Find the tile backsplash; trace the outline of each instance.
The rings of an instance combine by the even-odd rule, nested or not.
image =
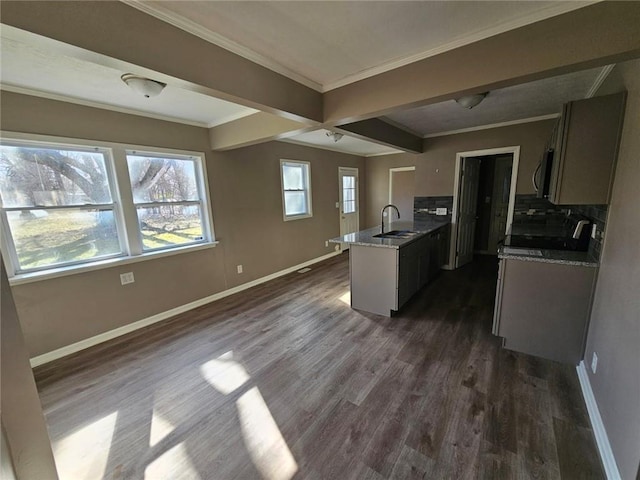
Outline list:
[[[447,215],[451,215],[453,204],[453,196],[430,196],[428,197],[414,197],[414,217],[424,215],[435,215],[437,208],[447,208]]]
[[[594,258],[599,259],[602,248],[602,243],[606,225],[607,205],[566,205],[558,206],[553,204],[546,199],[537,198],[536,195],[525,195],[517,194],[515,203],[513,223],[521,225],[538,225],[542,224],[551,225],[555,225],[562,224],[569,215],[573,217],[580,216],[587,217],[590,221],[596,225],[598,233],[596,238],[590,238],[589,247],[589,252]]]

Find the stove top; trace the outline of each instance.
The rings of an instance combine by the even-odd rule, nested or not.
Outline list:
[[[515,247],[534,248],[550,250],[584,251],[588,251],[588,242],[579,241],[570,237],[537,236],[529,235],[507,235],[504,241],[504,245],[510,247]]]

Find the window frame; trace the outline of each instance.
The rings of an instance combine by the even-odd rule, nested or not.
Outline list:
[[[357,169],[347,168],[343,168],[339,171],[339,175],[342,180],[342,185],[340,185],[342,197],[341,214],[356,214],[357,210],[356,206],[358,202],[358,173]],[[353,199],[346,200],[344,193],[345,193],[344,180],[347,177],[351,177],[354,181],[354,185],[352,188],[350,187],[347,189],[353,191]],[[348,201],[353,204],[353,210],[348,211],[344,208]]]
[[[307,161],[284,159],[280,159],[280,171],[281,195],[283,215],[283,220],[286,221],[298,220],[313,217],[312,200],[311,163]],[[305,198],[307,202],[307,210],[305,213],[297,214],[286,214],[285,191],[301,191],[305,193]],[[303,176],[304,188],[301,190],[285,190],[284,185],[284,166],[303,166]]]
[[[103,204],[113,211],[121,253],[87,260],[20,270],[15,244],[10,230],[6,212],[17,209],[12,207],[0,208],[0,249],[4,258],[8,276],[12,285],[58,277],[156,258],[214,247],[218,243],[215,238],[210,196],[206,166],[206,158],[204,152],[189,151],[102,141],[4,131],[0,131],[0,145],[21,145],[45,148],[66,148],[70,150],[99,151],[104,152],[105,167],[112,198],[112,204]],[[189,158],[194,161],[201,214],[203,241],[145,250],[143,248],[136,207],[133,198],[126,155],[132,151],[158,157]],[[63,208],[88,209],[87,205],[71,205]],[[45,210],[52,207],[35,206],[33,210]],[[95,208],[93,204],[88,208]]]
[[[198,195],[198,200],[190,200],[170,202],[136,202],[132,195],[131,199],[136,216],[136,228],[137,232],[136,247],[139,247],[141,253],[147,253],[168,250],[182,246],[198,245],[210,242],[213,230],[211,216],[207,211],[208,197],[208,191],[206,183],[203,178],[206,174],[204,170],[204,163],[202,157],[195,155],[189,155],[173,153],[161,153],[158,151],[151,151],[147,149],[125,149],[125,160],[127,160],[127,172],[129,172],[128,167],[128,155],[134,156],[158,158],[173,159],[183,161],[194,161],[194,166],[195,178]],[[199,206],[203,240],[170,246],[164,246],[145,249],[143,241],[139,218],[137,213],[139,208],[150,208],[164,205]],[[130,180],[128,186],[131,187]]]

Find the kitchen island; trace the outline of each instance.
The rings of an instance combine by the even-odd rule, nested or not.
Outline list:
[[[394,311],[398,311],[413,295],[430,281],[448,260],[450,217],[430,217],[412,222],[396,221],[387,227],[386,237],[380,237],[381,230],[380,226],[349,234],[330,240],[333,243],[349,243],[350,253],[350,283],[352,308],[390,317]]]

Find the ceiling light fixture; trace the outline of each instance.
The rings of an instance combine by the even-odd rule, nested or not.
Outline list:
[[[454,100],[463,107],[469,109],[473,108],[483,101],[485,97],[489,94],[489,92],[486,92],[477,94],[464,96]]]
[[[132,89],[136,92],[141,94],[147,98],[154,97],[160,94],[166,86],[166,84],[161,82],[149,79],[144,77],[129,73],[128,73],[121,76],[122,81],[128,85]]]
[[[326,132],[327,137],[331,138],[335,141],[333,142],[338,142],[344,135],[340,133],[329,131]]]

